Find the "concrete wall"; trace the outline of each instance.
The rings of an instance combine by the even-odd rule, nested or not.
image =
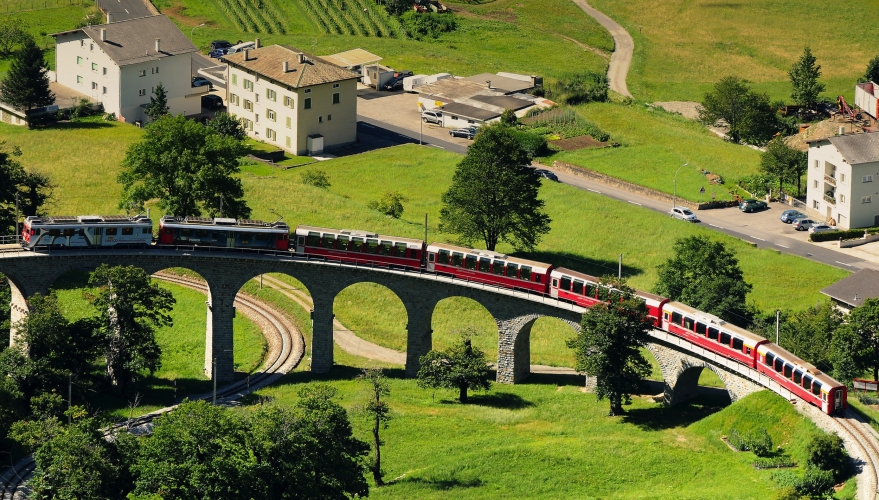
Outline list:
[[[104,106],[105,111],[120,114],[121,91],[119,82],[120,74],[119,68],[109,56],[82,31],[56,36],[56,73],[57,82],[90,97],[95,102],[101,102]],[[61,108],[68,107],[74,103],[57,103]],[[93,64],[97,65],[97,70],[92,70]]]

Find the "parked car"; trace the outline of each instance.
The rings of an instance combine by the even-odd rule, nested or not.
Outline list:
[[[201,95],[201,103],[202,107],[207,109],[214,110],[219,110],[225,107],[222,99],[220,96],[212,94]]]
[[[796,210],[786,210],[781,214],[780,219],[782,222],[790,224],[795,220],[801,218],[806,218],[806,215]]]
[[[754,199],[747,199],[742,201],[739,207],[742,212],[750,213],[756,210],[762,210],[767,208],[766,202]]]
[[[543,178],[553,181],[558,182],[560,182],[557,176],[552,172],[548,170],[544,169],[536,169],[535,172],[540,176]]]
[[[214,51],[218,49],[225,49],[231,47],[232,45],[231,43],[225,40],[215,40],[211,42],[209,47],[209,51]]]
[[[221,48],[215,49],[209,52],[209,57],[214,58],[220,58],[224,56],[228,53],[229,48],[227,47],[225,48]]]
[[[466,127],[464,128],[453,129],[449,131],[450,136],[455,137],[461,137],[469,139],[473,139],[477,132],[477,127]]]
[[[423,122],[428,123],[442,124],[442,112],[437,110],[424,110],[421,115]]]
[[[208,86],[211,91],[213,90],[213,84],[206,78],[199,76],[195,76],[197,77],[192,77],[192,87]]]
[[[678,219],[683,220],[690,222],[695,222],[698,220],[696,214],[687,208],[683,207],[673,207],[669,213],[671,217]]]
[[[836,231],[837,229],[827,224],[821,223],[817,223],[819,224],[814,224],[809,227],[808,232],[813,234],[816,233]]]
[[[813,225],[818,223],[812,219],[806,218],[795,219],[791,226],[798,231],[804,231]]]
[[[393,79],[381,87],[381,90],[390,91],[398,90],[403,88],[403,82],[402,77],[398,79]]]

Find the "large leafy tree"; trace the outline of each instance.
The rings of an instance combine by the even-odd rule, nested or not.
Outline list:
[[[791,98],[799,105],[809,108],[814,108],[819,96],[825,89],[825,85],[818,81],[821,75],[821,66],[816,64],[816,59],[807,45],[798,61],[793,65],[788,74],[792,85]]]
[[[162,83],[160,82],[155,87],[149,102],[144,109],[144,113],[153,121],[169,114],[169,108],[167,98],[167,93]]]
[[[210,128],[218,132],[221,136],[228,137],[238,140],[244,140],[246,136],[246,133],[240,121],[232,114],[225,112],[217,112],[214,117],[207,125]]]
[[[460,342],[454,344],[446,351],[431,351],[419,359],[420,367],[417,377],[419,386],[429,388],[440,388],[459,389],[459,401],[463,404],[468,403],[468,390],[486,390],[490,387],[489,370],[484,352],[472,345],[471,337],[474,333],[468,330],[462,334]]]
[[[26,111],[38,107],[52,105],[55,101],[55,96],[49,89],[48,69],[44,60],[43,53],[31,36],[24,40],[21,48],[14,54],[8,71],[4,79],[0,83],[0,100],[9,104],[18,109]]]
[[[879,83],[879,55],[870,60],[866,68],[864,76],[861,79],[861,81],[866,82],[870,82]]]
[[[462,241],[469,243],[480,240],[484,242],[486,248],[493,251],[500,240],[511,243],[518,248],[531,249],[540,241],[541,236],[549,232],[551,219],[543,212],[544,202],[537,197],[540,184],[538,175],[528,166],[531,160],[512,129],[500,124],[482,128],[455,171],[450,188],[442,195],[441,230],[459,234]]]
[[[18,211],[19,217],[39,214],[52,197],[52,186],[48,177],[41,173],[27,170],[15,159],[22,155],[21,150],[17,147],[6,149],[4,142],[0,141],[0,231],[4,234],[10,234],[15,230],[16,196],[18,200]]]
[[[27,40],[32,38],[28,31],[28,23],[20,18],[9,16],[0,17],[0,56],[7,56],[12,53],[14,48],[27,42]]]
[[[649,332],[653,327],[644,302],[635,296],[630,288],[621,282],[603,280],[606,284],[621,292],[621,299],[595,305],[583,315],[580,333],[567,341],[568,347],[574,350],[577,370],[597,378],[596,394],[599,400],[607,398],[610,404],[609,416],[622,414],[622,405],[631,403],[631,394],[636,391],[641,380],[650,373],[650,365],[640,352],[649,340]]]
[[[106,373],[113,385],[124,388],[125,384],[137,378],[142,371],[147,370],[151,374],[160,367],[160,348],[156,340],[155,331],[157,327],[173,325],[169,313],[175,301],[170,292],[153,283],[146,272],[134,266],[121,266],[111,267],[104,264],[90,274],[89,285],[97,289],[91,300],[98,312],[103,354],[105,359]]]
[[[802,175],[806,172],[808,161],[808,156],[806,152],[798,150],[787,145],[784,141],[784,137],[778,136],[769,142],[765,151],[761,156],[760,170],[778,181],[779,191],[781,191],[783,183],[796,181],[797,185],[797,194],[800,195],[800,186]]]
[[[240,140],[219,134],[215,130],[201,125],[182,116],[164,116],[147,126],[144,139],[130,146],[123,162],[123,171],[119,176],[119,182],[124,185],[120,208],[142,210],[148,200],[159,199],[158,206],[167,213],[182,216],[197,216],[206,211],[212,216],[221,214],[228,217],[245,218],[250,217],[250,209],[242,198],[244,194],[241,182],[235,175],[239,172],[238,158],[246,152]]]
[[[838,328],[832,342],[834,371],[837,377],[849,383],[853,378],[861,376],[868,370],[872,372],[873,380],[879,380],[879,299],[875,298],[864,299],[863,305],[852,310],[845,323]]]
[[[832,367],[832,352],[831,348],[834,334],[843,322],[843,315],[829,302],[821,302],[814,306],[785,315],[779,323],[780,345],[801,358],[813,364],[823,371],[830,371]]]
[[[381,428],[386,428],[391,418],[390,408],[387,402],[381,398],[390,394],[390,386],[381,368],[365,368],[358,378],[369,386],[370,397],[362,409],[363,414],[370,420],[372,425],[374,457],[371,468],[374,480],[377,486],[381,486],[385,484],[382,477],[381,462],[381,447],[383,443],[380,437]]]
[[[751,90],[749,82],[741,78],[730,76],[722,79],[716,83],[712,91],[706,93],[699,108],[699,118],[702,123],[709,125],[717,125],[722,121],[728,125],[730,138],[735,142],[742,140],[754,144],[760,144],[770,139],[778,129],[777,118],[769,103],[768,95],[756,93]]]
[[[735,254],[722,243],[703,236],[691,236],[676,240],[674,247],[674,256],[658,267],[659,278],[654,292],[676,301],[680,301],[697,309],[717,316],[725,320],[741,326],[748,326],[750,314],[746,304],[746,296],[753,287],[746,283]]]

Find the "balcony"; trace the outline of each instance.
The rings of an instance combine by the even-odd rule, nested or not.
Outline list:
[[[833,176],[825,174],[824,177],[825,182],[833,186],[836,186],[836,180]]]
[[[825,194],[823,197],[824,201],[830,204],[835,206],[836,202],[836,199],[833,197]]]

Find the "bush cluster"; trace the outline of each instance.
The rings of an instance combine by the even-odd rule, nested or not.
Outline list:
[[[810,241],[815,242],[835,241],[840,239],[845,240],[859,239],[864,236],[864,229],[849,229],[851,230],[832,231],[830,232],[814,233],[810,235]]]
[[[608,100],[609,85],[609,81],[606,74],[598,72],[584,71],[559,80],[556,89],[557,96],[554,98],[569,105],[583,104],[590,102],[604,102]]]
[[[457,23],[453,15],[448,14],[428,13],[419,13],[412,10],[400,15],[400,20],[408,35],[417,40],[434,39],[438,38],[442,33],[454,31],[457,27]]]
[[[773,457],[761,457],[755,460],[754,467],[758,469],[766,469],[779,468],[794,467],[798,464],[790,457],[785,455]]]
[[[527,117],[537,117],[529,121],[529,125],[532,131],[544,135],[556,134],[562,138],[567,138],[588,135],[599,141],[606,142],[610,140],[610,135],[603,131],[594,124],[583,118],[570,108],[554,108],[547,110],[535,109],[529,112]]]
[[[762,428],[754,432],[747,435],[743,435],[735,428],[731,428],[728,434],[727,440],[737,451],[751,451],[759,457],[766,457],[772,453],[773,445],[772,439],[766,430]]]

